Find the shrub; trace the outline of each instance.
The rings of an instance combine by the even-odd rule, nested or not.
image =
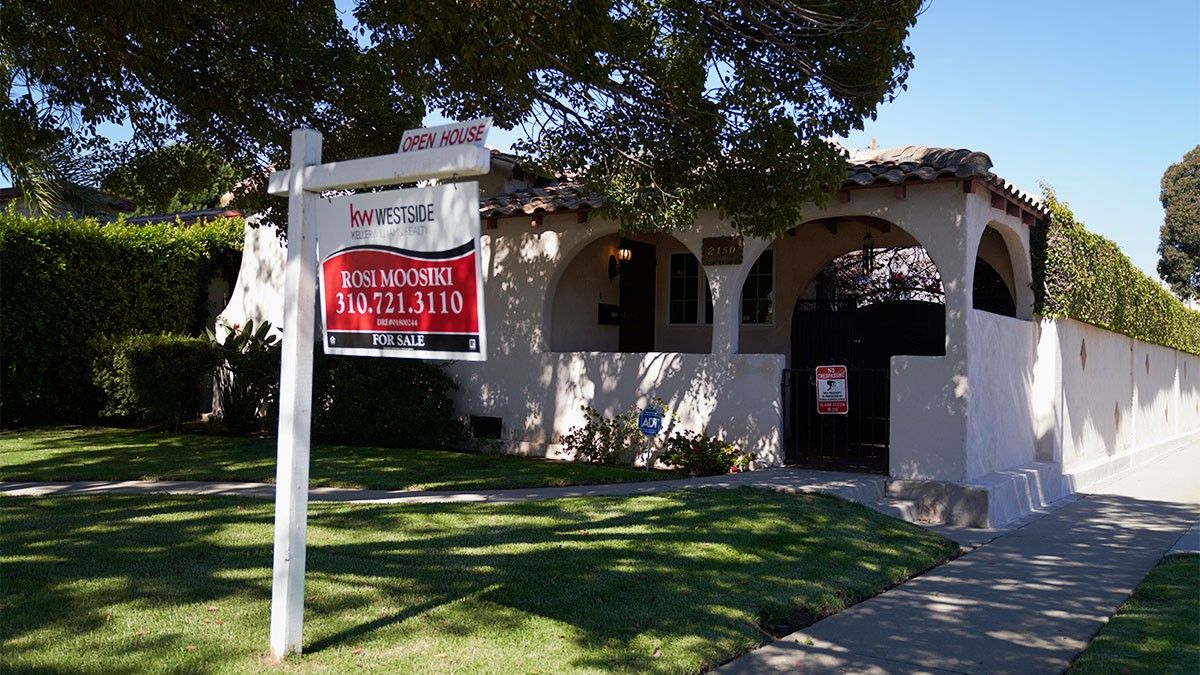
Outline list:
[[[313,433],[324,439],[341,442],[387,446],[439,448],[457,444],[466,438],[465,426],[455,414],[451,397],[457,386],[442,364],[415,359],[375,358],[325,355],[318,346],[314,358],[314,375]]]
[[[715,475],[748,470],[755,456],[741,451],[733,445],[718,438],[685,430],[668,435],[664,442],[664,450],[659,459],[693,476]]]
[[[208,340],[167,334],[138,334],[109,343],[96,363],[94,381],[106,395],[106,404],[100,414],[126,418],[140,422],[168,426],[178,432],[184,422],[196,418],[206,389],[211,385],[212,371],[219,359]]]
[[[227,331],[223,338],[218,338],[211,330],[206,329],[210,341],[220,358],[220,367],[217,373],[217,395],[221,416],[231,434],[238,435],[251,434],[261,429],[263,418],[277,398],[280,368],[280,345],[277,337],[271,334],[271,322],[263,321],[256,328],[252,320],[244,326],[226,325]]]
[[[93,421],[99,413],[102,397],[93,380],[93,366],[102,345],[136,333],[199,334],[207,317],[207,288],[209,280],[220,273],[232,280],[240,262],[243,228],[241,220],[218,220],[186,227],[170,224],[140,225],[17,215],[12,209],[0,213],[0,305],[4,309],[0,329],[0,379],[3,383],[3,425]]]
[[[1040,316],[1070,318],[1148,342],[1200,355],[1200,313],[1187,308],[1156,281],[1142,273],[1119,249],[1115,243],[1088,231],[1075,218],[1068,206],[1058,200],[1052,188],[1043,184],[1043,201],[1050,213],[1049,222],[1035,227],[1031,233],[1032,254],[1034,273],[1035,310]]]
[[[611,419],[605,418],[595,409],[586,405],[581,407],[587,419],[582,427],[574,427],[568,433],[561,436],[560,441],[567,450],[573,453],[575,461],[591,463],[612,464],[630,463],[638,452],[642,451],[646,442],[637,426],[638,408],[635,406]]]

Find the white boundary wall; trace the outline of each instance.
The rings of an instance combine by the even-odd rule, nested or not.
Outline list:
[[[706,354],[660,353],[632,354],[584,352],[558,353],[549,352],[510,357],[485,363],[455,363],[451,367],[462,387],[456,397],[458,407],[474,414],[502,417],[505,439],[521,439],[509,448],[519,453],[562,457],[559,437],[585,420],[581,407],[588,404],[609,418],[634,406],[643,406],[660,397],[675,416],[679,427],[721,436],[757,456],[759,466],[782,464],[780,382],[785,359],[782,355],[744,354],[716,357]]]
[[[283,315],[282,295],[286,260],[286,247],[279,237],[277,227],[266,225],[255,227],[257,215],[247,219],[244,231],[244,249],[238,276],[230,294],[230,300],[218,316],[218,333],[222,319],[231,324],[244,325],[249,319],[257,323],[266,320],[278,329],[282,325]]]
[[[1151,344],[1072,320],[1021,321],[973,310],[969,319],[969,399],[967,421],[968,481],[976,481],[1000,471],[1041,462],[1057,464],[1068,481],[1062,489],[1076,490],[1200,438],[1200,357]]]
[[[1025,321],[967,309],[964,351],[951,340],[945,357],[897,356],[892,360],[891,475],[897,478],[919,478],[992,484],[1032,466],[1039,476],[1066,475],[1066,483],[1040,486],[1050,499],[1065,490],[1078,489],[1200,437],[1200,357],[1153,345],[1071,320]],[[562,264],[599,237],[617,231],[614,223],[576,224],[574,215],[548,216],[542,229],[483,236],[485,280],[492,345],[488,363],[451,365],[461,387],[455,401],[461,413],[502,417],[511,452],[559,455],[558,437],[583,421],[580,405],[591,405],[607,416],[661,397],[685,427],[719,434],[758,455],[760,465],[782,464],[780,380],[787,359],[781,354],[551,352],[546,335]],[[222,318],[232,323],[267,320],[279,327],[282,317],[281,291],[286,251],[272,227],[247,227],[242,266]],[[683,241],[691,249],[698,236]]]

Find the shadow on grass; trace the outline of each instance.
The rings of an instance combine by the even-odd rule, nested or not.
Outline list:
[[[955,553],[953,544],[850,503],[819,495],[788,496],[747,489],[711,489],[633,498],[600,498],[490,505],[410,505],[406,507],[314,505],[309,522],[306,659],[341,658],[335,653],[363,643],[394,644],[418,634],[437,643],[465,638],[500,652],[520,647],[522,624],[548,618],[530,630],[571,630],[556,637],[570,644],[547,667],[649,672],[696,671],[762,643],[765,633],[754,623],[765,613],[800,612],[819,617],[872,594]],[[130,607],[180,639],[192,629],[157,617],[184,605],[234,605],[246,616],[239,650],[243,661],[264,648],[270,592],[271,505],[233,499],[175,497],[107,496],[95,498],[9,499],[0,518],[6,560],[3,635],[9,659],[29,658],[105,626],[113,607]],[[203,648],[183,656],[182,666],[204,670],[228,666],[229,652]]]
[[[229,480],[272,483],[275,476],[275,439],[173,434],[138,430],[98,429],[49,429],[0,432],[0,480]],[[452,490],[546,487],[654,480],[677,477],[663,472],[643,472],[620,468],[441,450],[316,444],[311,451],[311,479],[314,486]]]

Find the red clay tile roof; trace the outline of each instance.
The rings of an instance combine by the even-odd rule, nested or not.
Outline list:
[[[991,172],[992,162],[987,154],[966,149],[933,148],[922,146],[906,146],[894,148],[851,151],[847,165],[847,177],[841,188],[865,187],[882,184],[896,185],[909,182],[926,182],[948,178],[977,178],[1039,216],[1046,217],[1046,211],[1039,201]],[[484,199],[481,203],[481,218],[491,218],[596,208],[603,204],[604,197],[584,191],[580,184],[572,181],[563,181],[546,186],[524,189]]]
[[[600,207],[605,200],[602,196],[584,191],[581,185],[573,181],[563,181],[540,187],[529,188],[494,196],[481,200],[481,217],[485,218],[510,216],[522,214],[549,213]]]

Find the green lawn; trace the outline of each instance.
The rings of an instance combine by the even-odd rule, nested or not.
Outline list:
[[[1093,639],[1087,648],[1071,666],[1069,673],[1142,673],[1158,675],[1174,674],[1189,675],[1200,672],[1200,554],[1168,556],[1144,579],[1127,601]]]
[[[0,480],[223,480],[274,482],[275,473],[275,439],[253,439],[106,428],[13,430],[0,433]],[[545,487],[654,480],[677,477],[669,473],[493,455],[427,450],[325,445],[318,444],[312,448],[310,484],[316,486],[425,490],[458,490]]]
[[[313,503],[310,513],[304,656],[286,661],[284,671],[343,672],[358,668],[378,672],[612,672],[693,673],[746,651],[766,640],[759,621],[771,626],[790,616],[794,624],[838,610],[956,555],[957,547],[946,539],[848,502],[821,495],[790,495],[744,488],[677,491],[658,495],[484,504],[379,506]],[[109,495],[86,497],[3,498],[0,510],[0,672],[134,673],[139,672],[262,672],[268,631],[272,506],[261,501],[226,498]]]

